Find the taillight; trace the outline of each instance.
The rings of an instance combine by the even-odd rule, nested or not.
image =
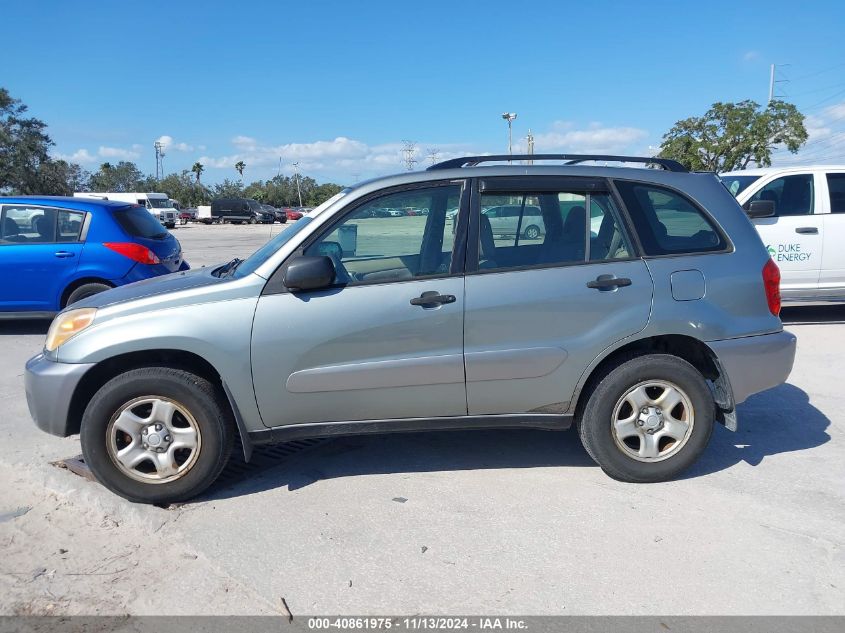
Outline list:
[[[778,267],[773,260],[769,259],[763,267],[762,274],[765,291],[769,309],[773,315],[778,316],[781,308],[780,283],[781,275]]]
[[[136,262],[144,264],[160,264],[160,259],[150,249],[142,245],[130,242],[122,242],[118,243],[103,243],[104,246]]]

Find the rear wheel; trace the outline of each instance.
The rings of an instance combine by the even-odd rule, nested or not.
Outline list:
[[[524,237],[531,240],[539,238],[541,233],[540,228],[534,225],[530,225],[525,229],[524,233]]]
[[[131,501],[146,503],[171,503],[186,500],[199,494],[215,480],[227,462],[232,448],[234,429],[231,413],[220,395],[208,381],[190,372],[162,367],[149,367],[129,371],[119,375],[104,385],[92,398],[84,413],[81,428],[81,439],[84,459],[100,483],[113,492]]]
[[[634,358],[615,367],[599,382],[590,396],[578,422],[580,436],[586,450],[608,475],[618,480],[630,482],[656,482],[671,479],[694,463],[709,442],[715,417],[715,405],[710,391],[701,373],[683,359],[669,355],[647,355]]]
[[[71,304],[101,292],[111,289],[111,286],[103,283],[92,282],[84,284],[73,290],[69,295],[63,306],[63,308]]]

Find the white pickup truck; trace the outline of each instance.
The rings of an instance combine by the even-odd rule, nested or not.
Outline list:
[[[782,168],[762,168],[731,172],[719,176],[748,214],[772,257],[782,271],[781,292],[785,302],[845,302],[845,165],[823,165]]]

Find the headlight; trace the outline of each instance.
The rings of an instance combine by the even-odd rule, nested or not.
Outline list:
[[[48,331],[45,347],[47,351],[53,351],[69,339],[77,334],[92,324],[96,313],[96,308],[83,308],[66,311],[60,314],[54,319]]]

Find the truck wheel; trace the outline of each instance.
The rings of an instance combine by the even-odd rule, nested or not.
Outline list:
[[[102,283],[92,283],[94,282],[84,284],[72,291],[68,297],[62,308],[81,300],[96,294],[112,288],[112,286]]]
[[[671,479],[694,463],[709,442],[715,417],[715,403],[703,376],[689,363],[675,356],[655,354],[637,357],[618,365],[602,378],[590,395],[577,423],[582,443],[589,454],[609,476],[620,481],[633,482],[657,482]]]
[[[166,504],[186,500],[199,494],[215,481],[227,462],[232,448],[234,429],[231,411],[210,382],[190,372],[163,367],[148,367],[127,371],[107,382],[93,397],[86,407],[81,424],[81,440],[84,459],[100,483],[113,492],[133,502]]]

